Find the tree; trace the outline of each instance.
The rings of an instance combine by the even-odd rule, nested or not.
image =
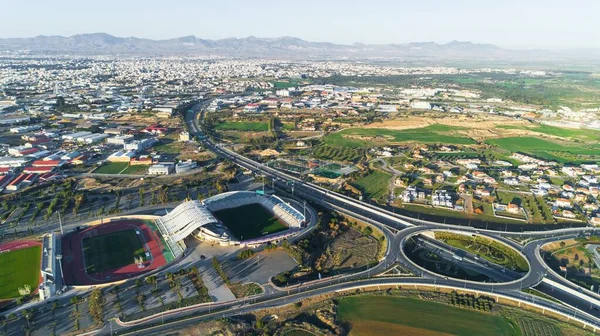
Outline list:
[[[103,321],[103,307],[104,299],[102,291],[100,288],[95,288],[91,293],[88,302],[88,307],[90,315],[97,325]]]
[[[560,242],[560,247],[563,248],[566,246],[566,243],[563,241]]]
[[[156,289],[158,284],[158,280],[156,276],[154,275],[150,276],[148,276],[145,280],[146,283],[149,284],[154,285],[155,290]]]
[[[86,198],[85,194],[81,193],[74,195],[74,199],[73,214],[74,215],[76,216],[80,207],[86,202]]]

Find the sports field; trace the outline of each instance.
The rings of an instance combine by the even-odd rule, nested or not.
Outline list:
[[[263,131],[269,131],[269,124],[266,122],[224,122],[217,125],[215,129],[220,130],[224,130],[247,131],[252,131],[256,132]]]
[[[331,146],[350,147],[366,147],[374,145],[380,145],[392,143],[410,142],[427,143],[462,144],[464,145],[475,144],[475,141],[468,137],[456,133],[456,131],[465,130],[468,128],[435,124],[426,127],[402,130],[395,130],[380,128],[353,128],[330,134],[323,138],[323,142]]]
[[[145,259],[145,251],[139,237],[134,229],[119,231],[103,235],[83,239],[83,248],[86,270],[88,274],[98,273],[117,268],[134,263],[134,256],[141,256]]]
[[[15,298],[20,296],[18,288],[28,284],[31,288],[32,293],[37,289],[40,278],[41,246],[34,246],[0,254],[0,300],[5,299]]]
[[[124,162],[108,162],[95,170],[94,173],[101,174],[118,174],[122,171],[128,167],[128,163]]]
[[[499,315],[454,307],[445,304],[401,297],[375,296],[363,295],[339,299],[338,316],[341,321],[350,324],[349,336],[401,335],[423,335],[427,336],[456,335],[514,335],[516,332],[506,318]]]
[[[134,166],[129,166],[124,170],[123,170],[121,174],[141,175],[143,175],[147,173],[148,171],[148,166],[142,165],[132,165]]]
[[[235,208],[220,210],[213,213],[230,230],[233,235],[241,240],[246,240],[261,237],[265,235],[283,231],[288,229],[282,222],[259,204],[249,204]]]

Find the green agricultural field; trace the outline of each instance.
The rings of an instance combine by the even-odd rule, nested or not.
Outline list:
[[[516,331],[506,318],[497,314],[487,313],[454,307],[446,304],[409,298],[382,296],[370,296],[364,295],[343,298],[339,299],[338,316],[341,321],[350,324],[349,336],[401,335],[515,335]]]
[[[549,135],[566,138],[576,139],[584,141],[596,141],[600,140],[600,132],[591,130],[568,128],[564,128],[547,125],[526,126],[512,125],[500,125],[496,128],[507,129],[517,129],[528,130]]]
[[[224,130],[245,131],[254,132],[269,131],[269,122],[224,122],[219,124],[214,128],[217,130]]]
[[[226,209],[214,212],[214,214],[232,233],[236,237],[240,239],[245,240],[261,237],[265,235],[287,230],[288,228],[276,217],[259,204],[250,204],[231,209]]]
[[[486,140],[486,144],[494,145],[511,152],[519,152],[528,154],[546,160],[553,160],[564,163],[575,163],[585,161],[595,161],[600,160],[600,154],[597,148],[588,148],[582,144],[574,143],[562,143],[531,137],[509,137],[505,138],[491,139]]]
[[[364,193],[367,198],[372,199],[377,199],[388,194],[389,189],[389,185],[392,175],[388,173],[376,170],[370,174],[352,183],[352,186],[360,190]]]
[[[132,166],[128,166],[121,174],[141,175],[145,175],[148,171],[148,166],[144,165],[136,165]]]
[[[38,286],[40,277],[41,247],[37,246],[13,251],[0,254],[0,300],[7,299],[16,298],[20,296],[18,288],[28,284],[31,288],[32,292],[36,290]]]
[[[86,273],[91,274],[98,273],[117,268],[134,263],[135,256],[142,256],[145,260],[145,252],[143,245],[134,229],[131,229],[83,239],[83,250],[86,268]]]
[[[458,144],[466,145],[475,144],[475,141],[468,137],[460,135],[446,135],[454,131],[464,130],[467,128],[442,125],[436,124],[427,127],[403,130],[395,130],[375,128],[351,128],[327,135],[323,138],[323,142],[331,146],[346,147],[364,147],[406,142],[431,143]]]
[[[122,171],[127,168],[129,164],[125,162],[107,162],[95,170],[93,173],[102,174],[118,174]]]

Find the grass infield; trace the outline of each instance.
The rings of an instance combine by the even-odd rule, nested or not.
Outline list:
[[[108,162],[96,169],[93,173],[100,174],[118,174],[122,171],[128,167],[128,163],[124,162]]]
[[[350,324],[349,336],[391,335],[514,335],[514,330],[506,318],[499,315],[454,307],[445,304],[414,299],[397,297],[373,296],[360,296],[343,298],[339,300],[338,315],[341,321]]]
[[[214,127],[216,128],[214,129],[221,130],[249,131],[257,132],[262,131],[269,131],[269,124],[266,122],[223,122]]]
[[[28,284],[31,288],[32,293],[36,289],[39,283],[40,275],[41,249],[40,245],[8,252],[0,253],[0,299],[7,299],[19,297],[18,288]]]
[[[242,240],[246,240],[260,237],[269,234],[287,230],[288,228],[267,210],[259,204],[249,204],[234,208],[217,211],[213,214],[224,223],[234,236]]]
[[[94,237],[84,238],[83,243],[83,249],[86,268],[86,273],[91,274],[98,273],[117,268],[134,263],[134,256],[141,256],[145,259],[145,252],[141,241],[133,228],[129,230],[120,231]]]

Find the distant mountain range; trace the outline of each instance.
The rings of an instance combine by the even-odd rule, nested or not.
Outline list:
[[[429,42],[418,42],[398,44],[366,44],[358,43],[347,45],[322,42],[311,42],[292,37],[266,38],[249,37],[243,38],[231,38],[216,40],[204,39],[193,36],[188,36],[163,40],[156,40],[132,37],[118,37],[103,33],[80,34],[67,37],[59,36],[38,36],[30,38],[10,38],[0,39],[0,51],[15,51],[26,50],[34,53],[57,54],[103,55],[107,54],[132,55],[208,55],[238,57],[299,58],[360,58],[371,57],[394,58],[409,58],[418,57],[436,59],[458,59],[465,58],[498,59],[548,58],[561,57],[579,57],[583,54],[600,58],[600,51],[589,51],[582,53],[574,51],[554,52],[539,50],[507,50],[494,45],[454,41],[444,44]]]

